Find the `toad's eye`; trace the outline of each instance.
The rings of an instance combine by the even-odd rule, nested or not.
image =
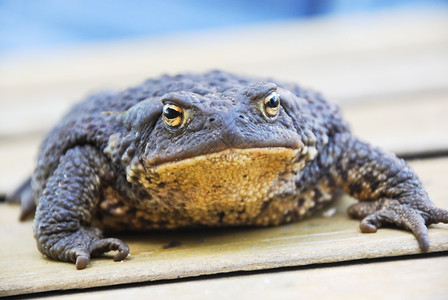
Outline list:
[[[280,107],[280,99],[279,95],[275,92],[271,92],[265,97],[264,102],[264,109],[268,117],[274,117],[278,114]]]
[[[181,125],[183,120],[183,109],[180,107],[176,105],[172,104],[165,104],[163,108],[163,118],[167,125],[171,127],[177,127]]]

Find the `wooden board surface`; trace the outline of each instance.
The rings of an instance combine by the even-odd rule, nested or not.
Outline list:
[[[336,214],[331,217],[325,217],[320,214],[301,222],[272,228],[247,228],[156,234],[135,234],[118,236],[130,245],[132,255],[124,262],[113,262],[111,258],[94,259],[85,270],[77,271],[72,264],[51,261],[41,256],[35,246],[35,242],[32,237],[31,222],[17,223],[18,207],[0,204],[0,240],[2,245],[15,245],[2,250],[2,256],[0,260],[0,295],[22,294],[65,289],[75,289],[138,282],[191,277],[208,274],[267,269],[289,266],[296,266],[337,262],[371,258],[398,256],[420,253],[416,240],[410,233],[401,230],[383,229],[375,234],[361,234],[358,228],[358,221],[349,219],[346,214],[346,207],[353,201],[347,197],[336,206]],[[448,190],[445,189],[446,181],[443,176],[448,170],[448,158],[416,162],[413,165],[422,178],[434,202],[441,207],[448,207]],[[432,225],[429,234],[431,242],[431,252],[448,251],[448,225],[443,224]],[[174,241],[180,245],[169,249],[163,248]]]
[[[372,101],[357,103],[353,103],[342,107],[344,115],[351,125],[353,132],[358,136],[372,144],[404,156],[415,156],[424,155],[430,153],[448,153],[448,91],[446,92],[431,92],[413,94],[401,96],[394,96],[384,97],[378,101],[378,99],[371,99]]]
[[[61,300],[80,299],[124,299],[128,298],[149,299],[249,299],[342,299],[346,300],[355,299],[377,300],[382,299],[401,299],[406,300],[419,299],[446,299],[448,294],[448,286],[445,274],[448,267],[448,256],[441,257],[415,257],[394,261],[389,260],[380,262],[374,261],[344,265],[340,264],[328,266],[297,268],[293,270],[270,271],[256,274],[248,273],[231,276],[169,282],[158,284],[135,285],[125,288],[123,286],[111,287],[107,289],[80,291],[65,294],[54,297]]]

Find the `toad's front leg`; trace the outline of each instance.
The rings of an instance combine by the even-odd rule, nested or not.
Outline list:
[[[43,254],[56,260],[75,262],[77,270],[85,268],[89,261],[91,256],[96,256],[111,250],[119,250],[113,260],[118,261],[124,259],[129,253],[129,247],[120,240],[112,238],[103,239],[101,230],[92,225],[93,214],[98,203],[102,181],[108,174],[106,159],[102,153],[90,146],[80,146],[68,150],[61,158],[58,166],[54,173],[50,176],[45,187],[39,196],[39,202],[36,212],[34,223],[34,232],[38,248]]]
[[[335,144],[344,146],[333,151],[341,153],[338,162],[331,168],[331,172],[347,193],[361,201],[348,208],[349,215],[355,218],[361,219],[360,228],[363,232],[374,232],[384,224],[394,224],[412,231],[419,243],[421,249],[426,252],[429,248],[429,241],[427,233],[427,225],[440,222],[448,223],[448,210],[437,208],[430,199],[417,175],[406,162],[392,154],[373,147],[352,137],[340,135],[340,141]]]

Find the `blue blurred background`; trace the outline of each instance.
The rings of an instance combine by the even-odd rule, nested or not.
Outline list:
[[[298,0],[234,0],[218,1],[192,0],[188,1],[176,0],[155,1],[134,0],[38,0],[34,1],[20,0],[0,0],[0,53],[28,52],[42,49],[86,43],[162,35],[195,30],[229,27],[252,24],[256,24],[326,15],[346,14],[391,8],[422,7],[448,5],[448,0]]]

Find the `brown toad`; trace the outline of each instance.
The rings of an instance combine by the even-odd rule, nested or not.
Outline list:
[[[85,268],[91,258],[113,249],[119,251],[113,259],[122,260],[129,254],[129,248],[122,240],[102,237],[102,230],[143,230],[206,226],[210,227],[243,225],[266,226],[296,221],[323,207],[344,191],[360,201],[349,208],[349,215],[362,220],[360,226],[362,232],[374,232],[384,224],[391,223],[412,231],[424,252],[429,249],[426,225],[448,221],[448,211],[434,207],[417,176],[405,162],[394,155],[373,147],[352,136],[337,107],[323,99],[320,95],[291,84],[275,83],[215,71],[200,75],[190,74],[160,77],[118,93],[103,93],[92,96],[75,106],[48,136],[41,147],[36,169],[31,179],[12,195],[23,200],[25,213],[30,210],[26,203],[38,203],[33,226],[38,248],[43,254],[57,260],[75,262],[78,269]]]

